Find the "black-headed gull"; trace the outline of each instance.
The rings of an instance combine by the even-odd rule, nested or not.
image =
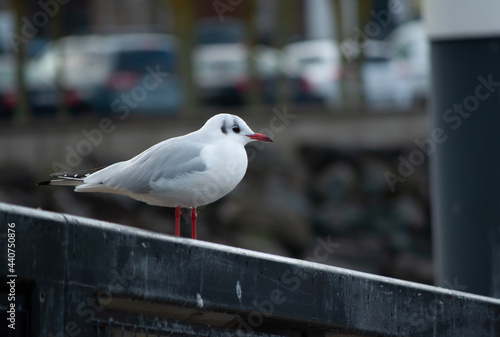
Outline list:
[[[170,207],[175,207],[175,235],[180,236],[180,224],[181,208],[191,208],[192,238],[196,240],[196,207],[212,203],[232,191],[242,179],[247,169],[248,160],[244,146],[251,141],[273,142],[267,135],[253,132],[242,119],[237,116],[225,113],[216,115],[209,119],[201,129],[183,136],[168,139],[155,145],[129,160],[116,163],[103,168],[72,173],[64,172],[51,174],[55,179],[39,183],[39,185],[54,185],[75,186],[75,192],[97,192],[122,194],[151,205]]]

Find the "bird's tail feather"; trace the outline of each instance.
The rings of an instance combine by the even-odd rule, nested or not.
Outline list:
[[[60,178],[62,179],[54,179],[46,181],[40,182],[36,185],[44,185],[63,186],[77,186],[83,184],[84,184],[83,179],[82,179]]]
[[[87,170],[75,172],[59,172],[49,175],[56,178],[46,181],[42,181],[36,185],[43,185],[66,186],[78,186],[84,184],[84,180],[90,175],[104,168],[105,167],[100,167],[102,168],[98,168]]]

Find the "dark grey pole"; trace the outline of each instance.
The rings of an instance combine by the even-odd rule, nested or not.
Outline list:
[[[474,0],[447,0],[441,1],[427,0],[425,17],[431,44],[431,52],[433,96],[431,107],[434,132],[444,132],[444,141],[436,145],[436,150],[432,157],[432,204],[436,284],[460,284],[461,290],[487,296],[500,297],[500,21],[497,16],[500,12],[500,1],[487,1],[480,5]]]

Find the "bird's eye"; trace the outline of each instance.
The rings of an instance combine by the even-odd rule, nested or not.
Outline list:
[[[232,129],[233,132],[238,133],[240,132],[240,128],[237,126],[233,126]]]

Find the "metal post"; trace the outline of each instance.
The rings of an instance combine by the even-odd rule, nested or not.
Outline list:
[[[480,6],[473,0],[445,0],[439,1],[427,0],[425,17],[431,42],[431,50],[433,97],[432,110],[433,126],[432,135],[439,135],[429,147],[435,146],[432,165],[432,183],[434,248],[436,275],[436,283],[455,282],[467,286],[466,291],[487,296],[500,297],[500,157],[498,149],[500,144],[500,23],[496,15],[500,12],[500,2],[493,0],[483,1]]]
[[[247,37],[247,45],[248,53],[246,62],[247,62],[249,86],[249,90],[247,91],[245,99],[246,99],[247,107],[250,113],[255,113],[261,100],[261,97],[258,89],[259,83],[259,75],[257,71],[257,61],[255,51],[255,47],[257,43],[257,17],[256,19],[257,11],[257,6],[259,5],[256,0],[246,2],[246,7],[248,15],[246,19]]]
[[[296,2],[292,2],[285,0],[280,0],[278,3],[278,7],[277,11],[278,15],[277,20],[277,26],[274,32],[274,46],[280,49],[284,47],[290,42],[290,37],[296,32],[292,32],[292,23],[300,21],[297,8],[298,4]],[[291,97],[289,88],[288,75],[280,71],[278,80],[277,99],[278,106],[285,106],[289,104],[292,97]]]
[[[194,21],[196,5],[192,0],[171,0],[174,17],[175,30],[179,40],[179,54],[182,83],[182,89],[184,98],[183,111],[186,118],[194,118],[198,112],[197,88],[194,82],[193,75],[192,62],[191,57],[194,45],[194,34],[195,30],[194,25]]]

